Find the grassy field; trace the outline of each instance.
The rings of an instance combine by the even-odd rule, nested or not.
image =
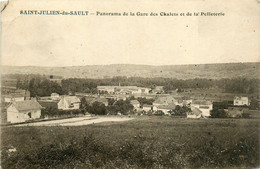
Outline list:
[[[138,117],[131,121],[115,123],[111,122],[85,126],[73,127],[10,127],[2,128],[1,133],[1,146],[2,168],[71,168],[250,168],[259,167],[259,120],[255,119],[192,119],[165,117],[154,117]],[[9,151],[15,147],[16,151]]]

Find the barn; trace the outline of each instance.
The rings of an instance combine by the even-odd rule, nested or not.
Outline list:
[[[23,101],[13,102],[7,109],[7,122],[13,123],[17,123],[24,122],[28,120],[31,120],[40,118],[41,114],[41,105],[35,100],[27,100]]]

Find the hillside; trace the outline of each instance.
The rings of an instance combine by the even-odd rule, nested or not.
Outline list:
[[[216,64],[182,65],[151,66],[147,65],[133,65],[127,64],[105,65],[90,65],[84,66],[62,67],[47,67],[25,66],[21,67],[15,66],[2,66],[2,74],[31,74],[52,75],[56,75],[61,76],[64,78],[105,78],[117,76],[138,77],[156,77],[173,78],[182,79],[205,78],[211,79],[230,78],[240,77],[251,78],[258,78],[260,71],[260,61],[255,63],[234,63]]]

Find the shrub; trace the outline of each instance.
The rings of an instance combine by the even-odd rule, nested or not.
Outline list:
[[[95,101],[91,106],[89,106],[86,108],[89,113],[99,115],[106,115],[107,113],[107,111],[105,105],[103,103]]]
[[[215,109],[211,110],[211,114],[210,112],[211,116],[209,117],[214,118],[227,118],[228,117],[228,113],[223,109]]]

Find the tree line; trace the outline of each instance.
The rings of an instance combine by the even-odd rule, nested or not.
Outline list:
[[[183,80],[182,79],[166,78],[153,78],[131,77],[118,77],[99,79],[85,79],[75,78],[63,79],[61,86],[58,84],[49,80],[44,76],[38,75],[13,75],[17,80],[17,88],[29,90],[31,92],[31,96],[50,96],[51,93],[67,94],[70,92],[74,93],[77,92],[93,93],[97,93],[97,86],[107,85],[111,85],[118,86],[119,84],[122,86],[132,86],[147,87],[153,89],[157,86],[164,86],[164,90],[167,92],[178,89],[202,89],[217,88],[221,89],[225,92],[230,93],[241,93],[248,94],[259,93],[259,89],[260,79],[235,78],[233,79],[199,79],[199,78]]]

